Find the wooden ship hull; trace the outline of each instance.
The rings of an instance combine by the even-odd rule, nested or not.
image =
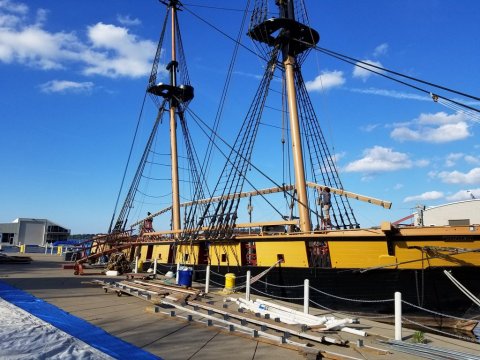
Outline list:
[[[396,228],[385,222],[380,229],[362,229],[315,231],[311,233],[258,234],[238,233],[233,239],[215,242],[200,240],[194,243],[182,244],[167,238],[172,235],[158,232],[147,233],[137,240],[140,249],[135,253],[146,267],[156,259],[160,270],[164,272],[176,269],[177,263],[195,269],[195,279],[202,280],[207,264],[215,272],[221,274],[232,273],[241,279],[249,269],[253,277],[266,272],[261,281],[251,285],[260,293],[299,300],[303,295],[303,281],[308,278],[311,287],[320,291],[310,291],[311,300],[331,310],[370,312],[391,314],[393,310],[392,300],[395,292],[401,292],[403,300],[414,305],[405,307],[405,313],[418,313],[417,306],[445,314],[461,316],[472,306],[472,301],[445,275],[444,270],[450,271],[454,277],[475,295],[480,295],[480,284],[478,280],[480,261],[480,226],[432,227],[414,227]],[[223,279],[218,277],[216,283],[222,283]]]

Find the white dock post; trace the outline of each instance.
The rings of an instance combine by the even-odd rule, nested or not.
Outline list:
[[[52,242],[51,245],[51,255],[53,255],[53,247],[54,247]]]
[[[402,314],[401,293],[399,292],[395,292],[395,340],[400,341],[402,341]]]
[[[249,269],[246,274],[246,293],[245,291],[246,300],[249,301],[250,299],[250,288],[251,276],[251,272]]]
[[[205,288],[205,292],[207,295],[209,291],[210,275],[210,265],[207,265],[206,269],[206,273]]]
[[[309,279],[305,279],[304,282],[304,314],[309,314]]]
[[[178,261],[177,265],[176,276],[176,283],[178,286],[179,280],[179,276],[180,264]]]
[[[157,260],[159,259],[155,259],[154,262],[153,272],[154,274],[154,278],[156,278],[157,272]]]
[[[138,264],[139,258],[137,255],[135,258],[135,264],[134,273],[137,274],[138,272]]]
[[[46,243],[45,246],[45,256],[47,254],[48,248],[48,243]]]

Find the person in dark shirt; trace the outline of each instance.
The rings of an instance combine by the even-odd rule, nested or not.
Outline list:
[[[331,203],[331,196],[330,189],[329,187],[325,187],[321,193],[320,195],[322,208],[324,217],[322,221],[324,229],[331,227],[330,213]]]

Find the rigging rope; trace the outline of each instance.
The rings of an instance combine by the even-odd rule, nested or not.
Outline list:
[[[393,81],[429,95],[430,97],[431,92],[418,86],[411,84],[388,75],[384,74],[383,71],[394,74],[398,76],[403,77],[425,84],[450,92],[464,96],[475,100],[480,101],[478,97],[461,92],[425,81],[395,72],[390,70],[343,55],[328,50],[314,45],[314,49],[340,60],[361,68]],[[438,94],[432,94],[437,98],[454,104],[460,107],[476,112],[480,113],[480,110],[468,105]],[[380,71],[376,71],[371,68],[377,68]],[[364,66],[358,64],[360,64],[366,65]]]
[[[385,72],[411,80],[440,89],[478,101],[480,101],[480,98],[466,93],[462,92],[443,86],[426,81],[410,76],[379,66],[359,60],[349,56],[324,48],[315,45],[314,49],[324,53],[338,58],[342,58],[347,59],[366,66],[367,70],[372,67]]]
[[[227,74],[220,98],[219,104],[216,113],[213,127],[216,132],[219,126],[225,104],[226,99],[228,92],[230,83],[237,57],[241,38],[243,34],[246,21],[247,10],[251,0],[247,0],[241,25],[239,30],[230,62],[227,72]],[[209,142],[204,161],[202,167],[203,170],[207,175],[209,167],[212,153],[213,149],[213,145]]]
[[[251,106],[246,118],[239,133],[218,181],[212,195],[220,194],[221,198],[225,195],[240,192],[246,179],[247,166],[250,160],[253,148],[254,141],[257,133],[260,117],[263,111],[263,106],[268,93],[268,89],[276,61],[277,51],[271,59],[255,97],[255,101]],[[219,201],[212,210],[211,208],[212,204],[207,204],[207,207],[202,216],[201,222],[206,222],[209,229],[206,237],[228,237],[232,235],[232,230],[237,218],[237,211],[240,199],[233,199]]]
[[[202,126],[206,127],[211,133],[215,137],[221,140],[225,145],[231,149],[234,148],[225,141],[222,137],[216,133],[196,114],[190,109],[187,110],[193,115],[195,121],[199,126],[202,131],[207,137],[212,137],[208,133]],[[249,162],[249,165],[259,172],[262,175],[278,187],[282,186],[278,184],[275,181],[253,164],[253,163]],[[264,194],[259,194],[272,208],[274,210],[281,216],[284,215],[270,203],[266,198]],[[216,148],[224,157],[228,161],[230,161],[228,155],[224,152],[221,149],[217,144],[215,144]],[[259,190],[247,179],[245,179],[250,186],[256,191]]]
[[[318,51],[353,65],[374,73],[401,84],[427,94],[430,94],[430,92],[417,86],[408,83],[382,73],[382,71],[414,81],[466,97],[478,101],[480,101],[479,97],[426,81],[413,77],[382,67],[377,66],[373,64],[367,63],[349,56],[321,47],[312,45],[300,40],[294,40],[296,41],[310,46],[314,49]],[[232,41],[237,42],[237,41],[214,25],[187,8],[185,8],[188,12]],[[480,112],[480,110],[457,101],[436,94],[439,98],[475,112]],[[249,52],[262,59],[267,61],[266,57],[258,54],[253,50],[240,43],[238,44]],[[376,68],[381,71],[375,71],[371,68]],[[362,64],[366,66],[357,65],[359,64]]]
[[[478,306],[480,307],[480,299],[479,299],[473,294],[462,284],[448,271],[444,269],[444,274],[451,280],[453,284],[459,288],[468,298]]]
[[[217,133],[213,132],[213,129],[207,124],[196,114],[189,108],[186,110],[191,114],[195,121],[199,126],[203,133],[208,137],[213,136],[217,138],[223,143],[230,149],[233,149],[233,146],[231,145]],[[253,163],[249,161],[249,166],[256,170],[257,172],[268,180],[277,187],[282,188],[282,185],[278,184],[275,180]],[[265,201],[272,206],[272,208],[276,211],[283,217],[283,214],[279,211],[267,200],[263,194],[260,194]],[[222,155],[228,160],[228,156],[223,152],[217,144],[215,145]],[[301,204],[301,202],[296,199],[293,194],[286,192],[289,197],[294,200]],[[319,214],[310,208],[310,212],[315,215],[319,217]],[[250,186],[255,187],[248,179],[245,179]],[[207,130],[203,129],[204,126]],[[211,135],[206,131],[208,130]]]
[[[249,48],[226,33],[219,28],[208,21],[201,17],[191,10],[186,7],[184,7],[185,10],[192,15],[212,28],[224,36],[232,41],[236,42],[240,46],[242,47],[249,52],[259,57],[265,61],[269,60],[265,57],[263,57],[258,54],[253,50]]]
[[[131,158],[133,152],[134,144],[135,144],[139,128],[147,96],[147,92],[145,92],[140,111],[137,121],[137,123],[132,141],[130,148],[129,153],[124,171],[119,191],[117,197],[114,209],[108,231],[108,233],[111,233],[113,229],[112,229],[117,209],[123,188],[126,177],[126,174],[130,164]]]

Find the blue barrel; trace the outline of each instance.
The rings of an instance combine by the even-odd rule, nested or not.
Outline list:
[[[179,272],[178,285],[189,287],[191,287],[192,283],[192,279],[193,269],[186,267],[179,269]]]

